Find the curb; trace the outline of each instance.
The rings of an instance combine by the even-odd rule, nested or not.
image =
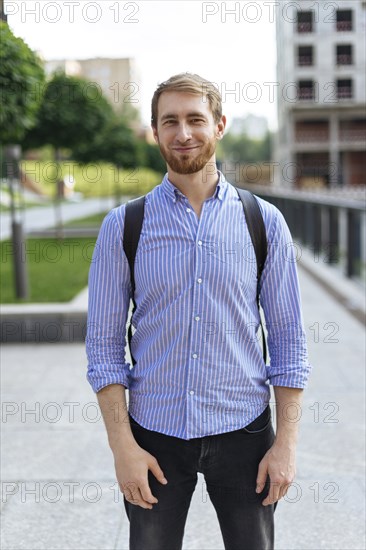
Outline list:
[[[65,303],[0,305],[1,330],[0,343],[27,343],[84,342],[87,328],[87,307],[88,289],[84,288],[72,301]],[[347,279],[334,268],[322,262],[315,262],[307,250],[302,249],[301,257],[298,266],[308,274],[325,290],[335,298],[337,302],[343,305],[345,309],[363,325],[366,325],[366,311],[365,288],[353,281]]]
[[[29,343],[84,342],[87,328],[87,307],[88,289],[84,288],[71,302],[62,303],[28,304],[12,304],[0,306],[0,324],[1,328],[0,343]]]

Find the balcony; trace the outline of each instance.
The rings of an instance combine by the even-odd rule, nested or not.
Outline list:
[[[340,129],[339,136],[340,141],[343,142],[366,142],[366,128],[362,129]]]
[[[329,124],[327,120],[322,121],[318,120],[310,120],[304,121],[295,121],[295,142],[302,144],[316,143],[320,142],[323,143],[329,141]]]
[[[323,142],[327,142],[329,139],[329,131],[326,129],[321,130],[317,130],[307,129],[302,128],[300,129],[296,129],[295,135],[295,139],[296,143],[302,143]]]
[[[358,142],[362,143],[366,143],[366,120],[362,120],[348,121],[341,121],[339,129],[339,141],[343,142],[354,143]]]

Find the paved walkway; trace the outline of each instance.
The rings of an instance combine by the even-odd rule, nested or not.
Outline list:
[[[128,549],[128,525],[121,496],[116,487],[112,456],[107,443],[103,422],[98,415],[95,396],[85,379],[86,361],[83,344],[9,344],[2,347],[1,353],[3,405],[2,432],[2,550],[53,550],[59,549],[118,550]],[[305,325],[307,329],[310,359],[314,367],[303,405],[296,484],[290,491],[286,501],[281,501],[276,512],[276,550],[365,549],[364,526],[364,390],[365,336],[362,324],[313,280],[305,271],[300,270]],[[223,545],[214,509],[204,489],[204,479],[200,473],[187,521],[184,543],[184,550],[222,550]]]
[[[115,206],[115,199],[112,197],[95,198],[83,199],[79,202],[65,202],[61,204],[62,218],[64,222],[77,218],[85,217],[100,212],[107,211]],[[32,207],[25,210],[21,217],[24,222],[24,228],[27,232],[37,230],[48,228],[55,225],[55,209],[53,205],[50,206]],[[9,211],[1,214],[0,223],[0,229],[1,241],[9,238],[11,234],[11,219]],[[121,197],[121,203],[125,201],[126,197]]]

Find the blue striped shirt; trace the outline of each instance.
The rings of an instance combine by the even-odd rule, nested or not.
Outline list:
[[[125,358],[126,324],[131,294],[130,270],[123,248],[125,204],[118,206],[107,214],[100,229],[89,273],[89,302],[86,347],[88,362],[87,378],[95,392],[110,384],[123,384],[129,391],[129,411],[132,417],[145,428],[180,438],[187,439],[232,431],[246,426],[264,410],[270,399],[270,385],[304,388],[311,368],[307,359],[306,341],[302,318],[295,250],[288,227],[280,211],[268,202],[257,197],[265,223],[269,247],[260,285],[261,306],[265,315],[270,365],[264,363],[258,330],[260,318],[256,302],[256,258],[247,227],[241,201],[234,187],[221,174],[214,195],[204,201],[199,219],[185,196],[166,177],[146,197],[144,221],[135,260],[136,308],[133,318],[134,332],[130,349],[136,362],[132,368]]]

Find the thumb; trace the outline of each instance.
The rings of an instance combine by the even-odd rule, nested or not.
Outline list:
[[[150,464],[150,469],[153,474],[159,482],[163,484],[167,484],[168,482],[164,475],[164,474],[158,463],[156,459]]]
[[[256,493],[259,493],[263,491],[267,478],[267,468],[266,461],[262,460],[259,465],[258,469],[258,473],[256,481]]]

